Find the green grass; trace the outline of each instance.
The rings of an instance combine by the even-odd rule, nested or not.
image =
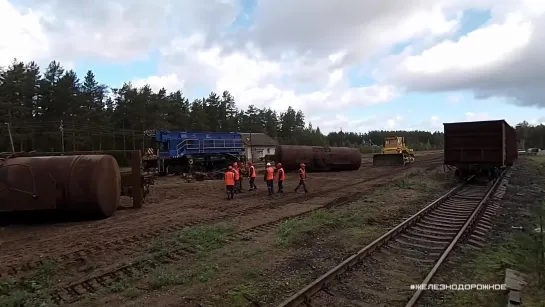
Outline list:
[[[389,185],[377,188],[369,195],[359,200],[345,206],[328,210],[319,210],[299,218],[288,220],[282,223],[274,234],[274,242],[267,247],[255,248],[246,252],[241,252],[240,256],[235,256],[231,253],[228,257],[235,257],[248,265],[238,266],[229,268],[234,271],[227,274],[239,279],[240,283],[230,290],[209,298],[209,306],[233,307],[250,306],[256,306],[252,301],[262,305],[277,301],[279,295],[285,295],[308,282],[308,277],[317,274],[315,270],[322,271],[334,266],[337,260],[333,259],[320,262],[307,267],[294,258],[294,263],[288,265],[285,271],[278,272],[275,263],[261,265],[258,260],[264,253],[271,254],[283,253],[287,255],[301,256],[301,246],[308,246],[305,241],[320,238],[325,249],[332,248],[332,244],[345,252],[359,249],[385,231],[385,227],[392,216],[404,210],[414,211],[412,203],[421,202],[422,196],[415,192],[427,190],[431,187],[442,188],[441,184],[427,183],[428,178],[407,178],[406,183],[412,187],[412,191],[408,194],[393,183]],[[206,274],[221,274],[225,279],[225,268],[219,267],[215,270],[212,263],[222,262],[212,257],[198,260],[206,266],[195,269],[192,285],[206,279]],[[396,200],[393,204],[385,206],[385,202],[392,200],[400,191],[404,198]],[[384,224],[376,223],[384,218]],[[279,264],[281,271],[284,264]],[[307,252],[313,251],[303,248]],[[412,201],[405,197],[408,195]]]
[[[508,239],[505,243],[482,252],[473,253],[467,257],[467,262],[463,264],[461,270],[465,271],[469,276],[473,276],[478,283],[493,284],[503,283],[506,268],[515,269],[530,275],[531,279],[522,292],[522,299],[524,306],[531,307],[541,307],[545,306],[545,289],[543,281],[539,281],[539,272],[543,273],[545,269],[543,265],[536,265],[536,242],[531,234],[520,234]],[[505,293],[494,291],[456,291],[447,296],[446,306],[479,306],[488,307],[505,305]]]
[[[197,226],[186,228],[178,232],[171,233],[165,236],[153,240],[149,248],[146,252],[152,255],[159,255],[182,247],[196,250],[198,254],[204,254],[225,244],[227,236],[232,233],[234,228],[229,225],[200,225]]]
[[[182,248],[194,250],[197,258],[204,258],[210,254],[210,252],[223,246],[226,242],[227,236],[232,233],[234,228],[229,225],[219,224],[221,225],[201,225],[187,228],[178,232],[174,232],[159,238],[153,240],[144,256],[155,268],[143,278],[148,286],[153,290],[157,290],[166,287],[186,284],[196,278],[202,283],[206,283],[211,280],[219,269],[216,265],[206,264],[196,267],[183,268],[173,264],[162,264],[161,262],[167,253]],[[138,275],[136,279],[142,279]]]
[[[173,266],[162,266],[153,270],[149,275],[147,281],[152,290],[160,289],[168,286],[179,285],[185,284],[190,278],[181,271]]]
[[[52,288],[55,284],[55,278],[56,264],[53,262],[44,262],[39,266],[28,276],[26,278],[17,280],[13,279],[8,279],[0,280],[0,306],[5,307],[32,307],[36,306],[41,307],[52,306],[53,304],[50,297],[52,293]]]
[[[371,195],[353,203],[347,206],[345,210],[320,210],[302,218],[288,220],[282,223],[276,233],[276,242],[278,246],[290,246],[297,245],[305,240],[321,229],[342,229],[348,236],[351,230],[360,235],[364,235],[368,231],[372,233],[377,230],[371,226],[390,212],[383,211],[384,203],[393,201],[405,206],[398,207],[394,204],[390,210],[411,211],[414,207],[409,203],[405,203],[404,199],[394,200],[391,198],[396,189],[401,190],[412,190],[415,192],[430,192],[441,189],[441,183],[433,182],[427,178],[417,177],[415,178],[405,178],[390,185],[377,188]]]
[[[401,180],[396,183],[396,187],[400,188],[401,189],[414,189],[415,187],[415,185],[413,181],[409,179],[404,179],[402,180]]]
[[[298,242],[309,234],[321,227],[335,227],[340,225],[343,221],[343,216],[337,212],[324,210],[320,210],[300,219],[293,219],[285,221],[279,226],[276,237],[278,245],[285,246],[298,243]]]
[[[201,282],[206,282],[212,278],[217,270],[214,266],[208,266],[204,268],[197,268],[198,271],[190,274],[173,266],[160,264],[167,252],[183,247],[197,251],[196,257],[204,257],[211,251],[224,245],[229,234],[233,232],[233,227],[226,225],[206,225],[190,227],[153,240],[142,256],[153,267],[159,266],[147,274],[139,274],[128,280],[119,280],[108,286],[110,292],[118,293],[131,298],[140,295],[140,291],[130,286],[131,281],[144,278],[151,289],[158,289],[168,286],[184,284],[190,280],[192,276],[198,275]],[[8,279],[0,280],[0,307],[39,307],[54,306],[51,297],[56,286],[55,277],[57,266],[54,262],[45,262],[24,278],[18,279]],[[96,304],[97,297],[89,296],[84,299],[85,304],[91,305]]]

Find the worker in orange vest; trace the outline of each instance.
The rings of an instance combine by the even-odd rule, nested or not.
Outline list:
[[[256,190],[257,190],[257,186],[255,185],[256,171],[254,166],[252,162],[249,162],[248,165],[249,165],[248,169],[249,179],[249,184],[250,188],[249,191]]]
[[[271,163],[267,163],[266,171],[264,177],[264,179],[266,182],[269,195],[270,197],[273,193],[273,189],[274,173],[274,169],[271,165]]]
[[[229,166],[227,172],[225,172],[224,177],[225,184],[227,192],[227,199],[230,200],[234,198],[234,194],[235,176],[232,166]]]
[[[303,186],[305,194],[306,193],[308,193],[305,182],[306,178],[306,173],[305,164],[301,162],[300,167],[298,173],[299,174],[299,178],[300,180],[298,185],[295,190],[296,193],[300,187]]]
[[[235,193],[241,193],[241,181],[240,170],[237,162],[234,162],[233,165],[233,171],[235,175],[235,185],[234,187]]]
[[[277,167],[276,165],[277,171],[278,190],[278,193],[283,193],[283,183],[285,180],[285,173],[281,163],[277,163]]]

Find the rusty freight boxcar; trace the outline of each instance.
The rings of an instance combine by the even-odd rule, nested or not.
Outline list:
[[[518,157],[516,130],[512,127],[504,120],[496,120],[492,121],[465,122],[453,123],[444,123],[444,164],[456,168],[456,175],[462,178],[466,178],[470,175],[477,174],[485,174],[492,178],[497,174],[499,169],[513,164]]]
[[[280,145],[275,148],[275,161],[281,163],[286,171],[298,170],[300,163],[304,163],[309,171],[345,171],[356,170],[360,168],[362,159],[360,151],[356,148],[340,147],[303,146]]]

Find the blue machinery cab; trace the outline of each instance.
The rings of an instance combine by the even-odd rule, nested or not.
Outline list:
[[[238,133],[230,132],[226,133],[212,132],[158,131],[155,134],[155,140],[157,151],[157,167],[160,175],[181,173],[185,173],[193,171],[211,171],[215,169],[222,168],[242,158],[244,154],[244,148],[241,135]]]

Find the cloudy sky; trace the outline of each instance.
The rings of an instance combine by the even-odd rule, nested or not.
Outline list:
[[[128,80],[139,86],[148,82],[154,88],[181,89],[190,97],[201,97],[212,91],[230,90],[241,108],[251,104],[285,110],[288,105],[304,111],[308,121],[324,130],[365,131],[372,129],[412,129],[441,130],[443,122],[490,119],[505,119],[513,125],[521,121],[545,122],[545,0],[539,0],[259,0],[0,0],[0,65],[9,64],[14,57],[20,60],[34,60],[43,65],[54,59],[82,75],[89,69],[94,71],[99,81],[115,87]]]

